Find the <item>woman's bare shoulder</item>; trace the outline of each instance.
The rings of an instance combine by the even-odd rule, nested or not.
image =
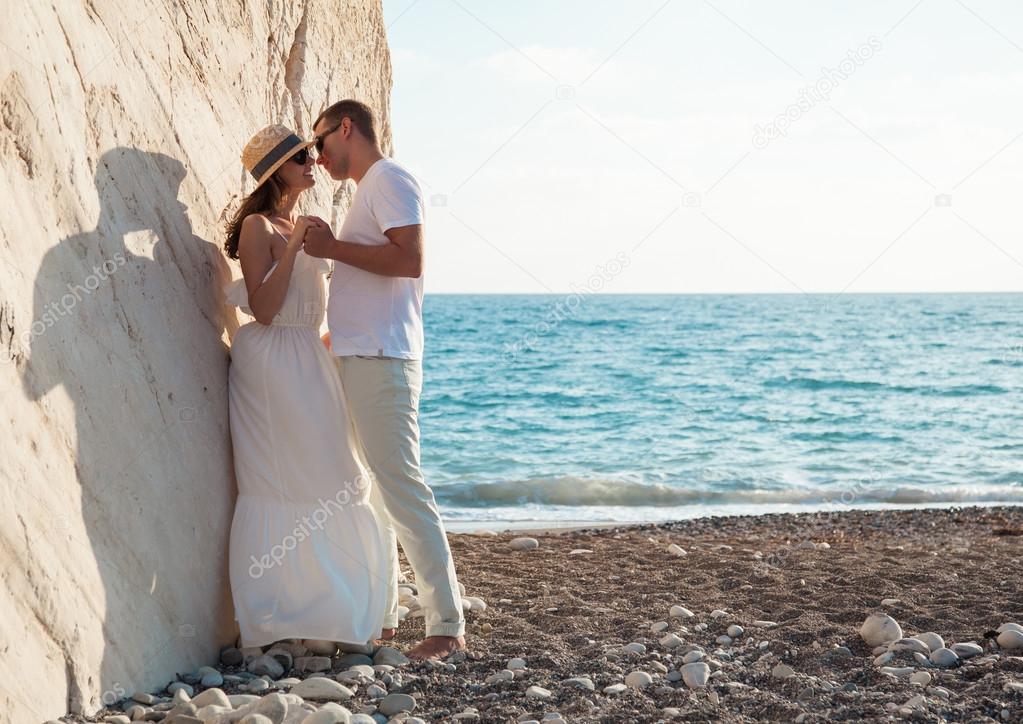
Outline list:
[[[242,222],[239,237],[239,254],[242,250],[257,248],[261,250],[268,250],[274,232],[274,228],[268,218],[260,214],[253,213],[247,216]]]

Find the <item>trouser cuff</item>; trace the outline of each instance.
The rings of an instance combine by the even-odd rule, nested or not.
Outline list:
[[[456,637],[464,635],[465,631],[465,623],[464,621],[455,623],[440,623],[432,624],[426,627],[426,636],[435,636]]]

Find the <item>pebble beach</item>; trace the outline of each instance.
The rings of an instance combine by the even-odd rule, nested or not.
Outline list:
[[[339,649],[332,642],[288,640],[260,649],[226,648],[211,666],[183,674],[159,691],[135,693],[89,719],[69,717],[60,721],[162,721],[171,724],[330,724],[338,722],[463,721],[495,722],[824,721],[1023,721],[1023,507],[966,507],[875,511],[844,510],[813,513],[701,518],[673,523],[567,530],[462,533],[449,536],[464,594],[469,650],[435,662],[411,662],[402,654],[424,635],[416,585],[410,574],[402,589],[405,618],[389,646]]]

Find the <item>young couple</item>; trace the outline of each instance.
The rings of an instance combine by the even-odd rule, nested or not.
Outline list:
[[[314,639],[358,646],[394,637],[399,621],[397,539],[411,566],[425,618],[426,638],[407,653],[414,658],[438,658],[465,647],[462,603],[451,553],[435,500],[421,472],[418,414],[422,377],[423,228],[425,205],[419,184],[407,170],[381,153],[373,111],[363,103],[346,99],[327,108],[314,123],[315,140],[305,142],[284,126],[270,126],[257,133],[243,149],[242,161],[257,183],[228,225],[225,251],[240,261],[243,277],[227,287],[228,300],[256,318],[236,331],[232,344],[229,378],[229,412],[238,495],[230,536],[230,580],[243,646],[261,646],[285,639]],[[337,239],[323,219],[294,213],[302,192],[315,184],[313,165],[320,165],[336,182],[351,178],[358,186]],[[321,339],[319,330],[326,310],[329,332]],[[333,266],[327,296],[323,277]]]

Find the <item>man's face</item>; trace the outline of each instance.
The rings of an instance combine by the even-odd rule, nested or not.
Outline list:
[[[318,136],[323,135],[323,145],[317,159],[317,164],[322,166],[332,179],[340,181],[349,178],[349,156],[350,122],[347,118],[342,120],[342,125],[338,127],[327,119],[322,119],[314,129],[314,134]]]

